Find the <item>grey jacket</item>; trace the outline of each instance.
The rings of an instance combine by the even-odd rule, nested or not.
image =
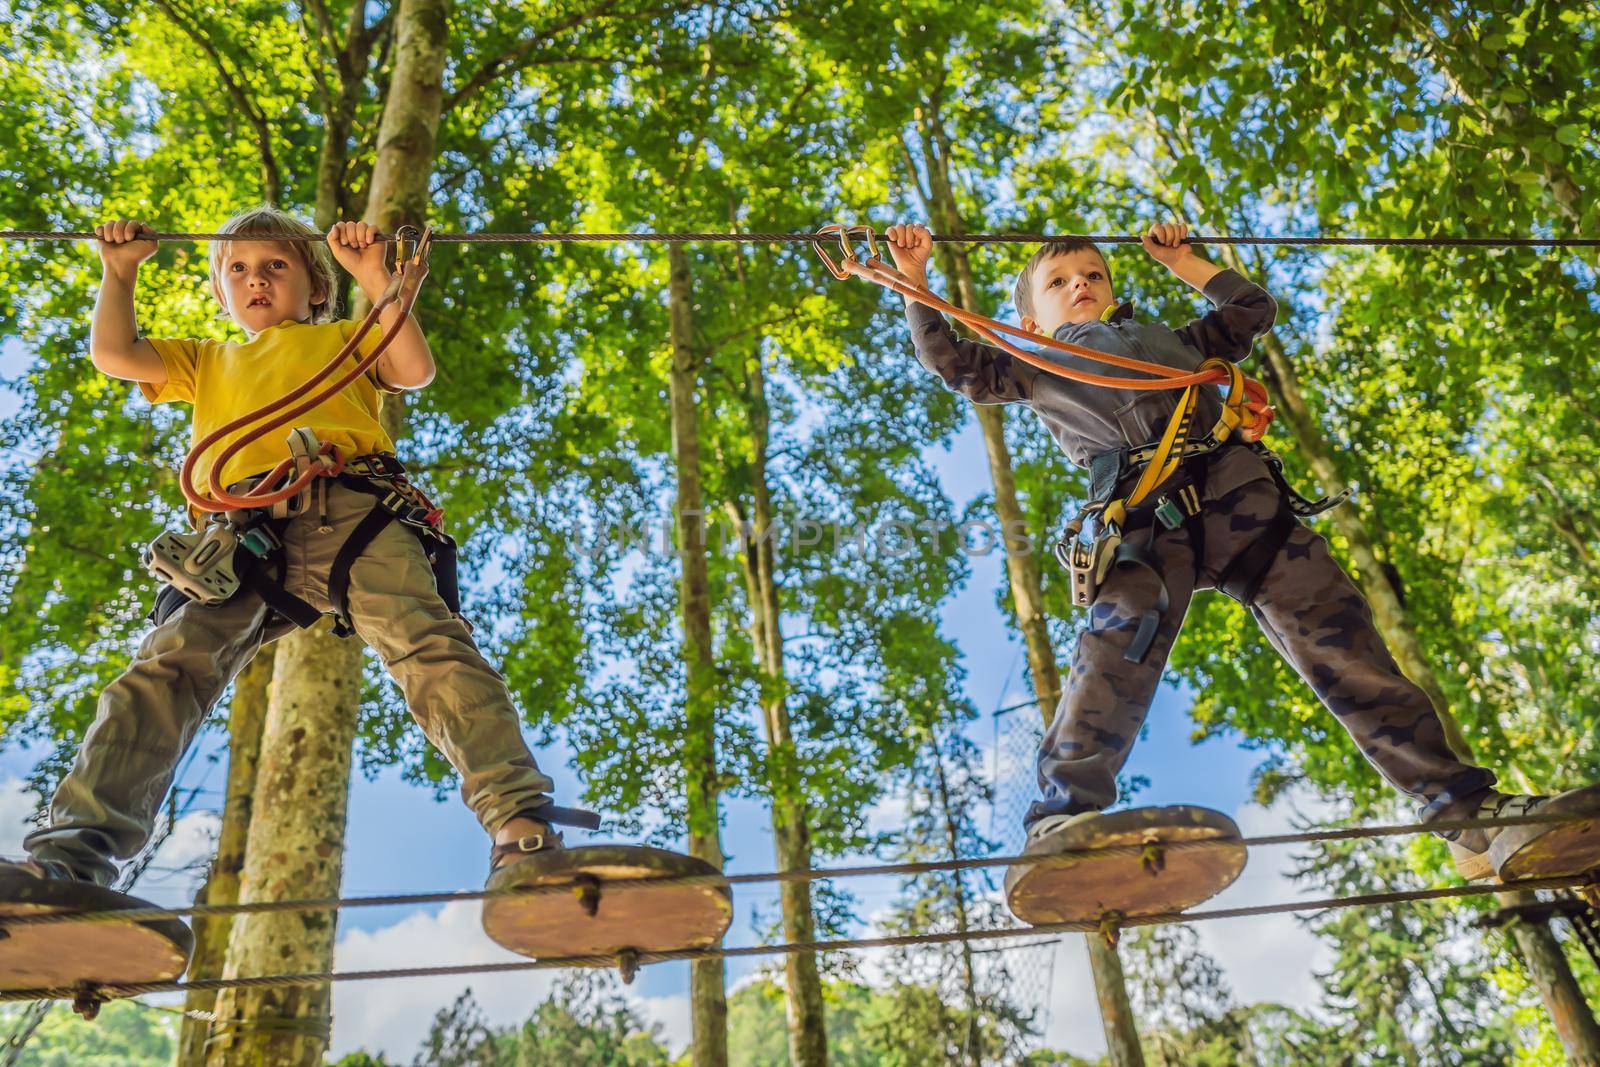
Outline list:
[[[1143,445],[1159,437],[1175,407],[1179,390],[1137,391],[1105,388],[1067,380],[1022,363],[998,348],[958,336],[939,312],[913,302],[906,309],[918,361],[951,389],[981,404],[1024,403],[1035,412],[1074,465],[1086,468],[1094,455],[1122,447]],[[1206,285],[1203,293],[1216,307],[1179,329],[1133,320],[1130,305],[1124,305],[1107,321],[1064,324],[1054,337],[1088,348],[1191,371],[1211,356],[1237,362],[1248,356],[1254,340],[1273,326],[1277,304],[1265,290],[1232,270],[1223,270]],[[1268,473],[1264,463],[1249,450],[1230,449],[1213,464],[1205,496],[1212,498]],[[1203,389],[1194,427],[1203,434],[1213,426],[1222,408],[1217,389]],[[1041,357],[1072,368],[1113,375],[1137,375],[1075,356],[1042,350]]]

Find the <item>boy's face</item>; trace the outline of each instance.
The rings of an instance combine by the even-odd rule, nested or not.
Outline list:
[[[1037,328],[1050,336],[1063,324],[1097,321],[1105,309],[1115,301],[1108,270],[1100,253],[1091,249],[1083,249],[1042,260],[1036,267],[1030,281]]]
[[[291,248],[283,244],[253,241],[231,243],[223,259],[221,276],[216,281],[216,288],[232,320],[252,336],[287,320],[307,322],[311,319],[313,301],[323,302],[328,294],[313,291],[309,272]]]

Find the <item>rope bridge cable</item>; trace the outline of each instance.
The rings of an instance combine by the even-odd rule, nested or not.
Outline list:
[[[99,997],[121,997],[192,990],[213,991],[231,988],[284,988],[314,986],[329,983],[415,977],[437,977],[585,967],[609,967],[619,964],[618,956],[586,955],[497,963],[450,965],[401,969],[287,974],[94,986],[92,992]],[[1094,921],[1076,921],[1032,926],[985,928],[956,932],[903,935],[882,938],[848,939],[637,953],[631,961],[639,965],[668,962],[833,952],[969,942],[982,942],[1065,933],[1103,932],[1104,924]],[[1582,882],[1585,876],[1565,876],[1487,885],[1470,885],[1390,892],[1183,913],[1168,913],[1118,918],[1116,928],[1129,929],[1279,914],[1342,909],[1457,898],[1525,890],[1566,888]],[[72,999],[83,995],[84,988],[25,989],[0,991],[0,1003],[44,999]]]
[[[829,232],[536,232],[433,232],[433,243],[732,243],[799,244],[831,239]],[[1303,236],[1191,235],[1188,242],[1199,245],[1254,245],[1306,247],[1375,246],[1414,247],[1507,247],[1600,248],[1600,238],[1508,236],[1359,237],[1319,235]],[[1100,244],[1140,244],[1141,236],[1120,234],[982,233],[932,236],[933,242],[960,244],[1039,244],[1071,238],[1084,239]],[[308,240],[304,233],[265,233],[246,236],[209,232],[180,232],[156,231],[147,237],[159,241],[258,241],[285,243]],[[0,240],[33,241],[81,241],[98,240],[92,231],[46,230],[0,230]],[[393,243],[396,235],[384,234],[378,239]]]
[[[345,908],[439,904],[512,896],[535,896],[571,893],[569,883],[468,891],[447,891],[381,896],[248,902],[168,908],[156,907],[5,915],[0,925],[15,927],[81,922],[135,922],[185,917],[340,910]],[[896,876],[1012,865],[1016,863],[1043,864],[1080,861],[1087,856],[1142,857],[1150,846],[1140,843],[1073,849],[1047,855],[1013,855],[895,864],[738,874],[675,875],[651,878],[610,879],[603,882],[602,889],[656,888],[671,885],[706,885],[722,887],[767,883],[813,882],[847,877]],[[1223,837],[1161,842],[1159,847],[1171,852],[1242,845],[1251,848],[1374,838],[1534,824],[1560,824],[1592,818],[1590,814],[1531,814],[1499,818],[1454,820],[1344,828],[1242,838]],[[1585,884],[1584,876],[1564,884]]]

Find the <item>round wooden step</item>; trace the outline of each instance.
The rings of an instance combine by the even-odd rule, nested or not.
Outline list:
[[[6,917],[66,911],[102,911],[154,907],[150,903],[107,888],[83,882],[37,878],[20,870],[0,868],[0,989],[10,990],[141,983],[173,980],[185,972],[194,943],[190,929],[178,918],[119,921],[68,922],[43,925],[7,924]]]
[[[1541,814],[1582,814],[1590,817],[1571,823],[1510,826],[1499,830],[1490,845],[1489,858],[1501,880],[1508,881],[1579,874],[1600,868],[1600,784],[1560,793],[1538,809]]]
[[[623,880],[720,874],[714,866],[700,859],[648,846],[596,845],[537,852],[493,872],[488,889],[560,885],[568,892],[490,897],[484,901],[483,924],[487,934],[506,949],[535,958],[599,955],[615,956],[628,950],[640,953],[709,947],[717,942],[732,922],[731,894],[727,886],[698,884],[614,886],[607,884]]]
[[[1103,815],[1064,827],[1025,852],[1051,858],[1046,862],[1014,864],[1005,879],[1008,906],[1018,918],[1033,925],[1098,920],[1111,911],[1131,916],[1181,912],[1218,894],[1235,880],[1245,865],[1246,853],[1235,822],[1223,813],[1194,806],[1145,807]],[[1140,855],[1071,855],[1073,850],[1129,845],[1142,847]],[[1163,849],[1162,844],[1200,839],[1219,841],[1215,846],[1177,850]]]

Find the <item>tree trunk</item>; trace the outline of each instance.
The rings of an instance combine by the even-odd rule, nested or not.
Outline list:
[[[1529,975],[1540,992],[1551,1020],[1572,1064],[1576,1067],[1600,1067],[1600,1027],[1572,972],[1559,941],[1549,927],[1547,919],[1518,918],[1509,924],[1510,933],[1523,959]],[[1538,903],[1536,895],[1530,892],[1499,894],[1498,898],[1506,907]]]
[[[245,902],[337,896],[339,890],[352,748],[359,705],[362,651],[359,643],[331,639],[324,624],[279,640],[265,725],[239,896]],[[319,1065],[330,1040],[330,988],[324,986],[225,989],[218,995],[207,1061],[210,1067]],[[242,915],[236,919],[223,973],[225,978],[331,970],[336,926],[334,911]]]
[[[261,652],[236,678],[229,713],[229,760],[225,800],[216,854],[196,903],[216,904],[237,903],[253,804],[262,735],[274,659],[272,651]],[[233,921],[227,917],[202,917],[194,919],[195,948],[187,974],[188,979],[221,977]],[[187,1015],[182,1021],[176,1067],[204,1067],[205,1047],[210,1028],[207,1022]],[[183,1009],[194,1012],[212,1012],[217,992],[196,990],[186,993]]]
[[[1118,951],[1097,934],[1085,934],[1089,957],[1111,1064],[1116,1067],[1129,1064],[1142,1065],[1144,1061],[1132,1005],[1127,993],[1125,976]]]
[[[1440,717],[1449,746],[1463,760],[1472,761],[1473,751],[1450,707],[1436,673],[1423,652],[1414,627],[1394,585],[1385,576],[1375,540],[1356,506],[1347,505],[1327,513],[1349,546],[1356,571],[1355,578],[1372,607],[1375,623],[1404,674],[1425,691]],[[1527,920],[1513,924],[1513,939],[1573,1062],[1600,1064],[1600,1027],[1578,988],[1560,944],[1547,922]],[[1258,341],[1265,358],[1265,378],[1283,420],[1323,492],[1338,492],[1344,487],[1315,419],[1300,390],[1293,366],[1281,341],[1270,333]],[[1222,257],[1234,267],[1242,265],[1232,247],[1224,247]],[[1510,753],[1497,723],[1485,724],[1501,739],[1500,750]],[[1500,894],[1501,903],[1511,904],[1516,894]],[[1522,788],[1529,788],[1525,775],[1518,773]]]
[[[694,338],[692,281],[688,253],[681,244],[668,246],[669,280],[669,325],[672,355],[669,383],[672,445],[676,470],[675,525],[681,559],[680,598],[686,674],[686,726],[683,747],[686,785],[689,852],[721,869],[725,860],[720,842],[719,779],[715,734],[718,684],[714,665],[697,400],[697,379],[701,362]],[[727,1010],[724,963],[720,960],[691,961],[692,1063],[695,1067],[727,1067]]]
[[[995,495],[995,508],[1004,539],[1006,567],[1017,625],[1023,636],[1033,685],[1042,719],[1048,729],[1061,694],[1060,672],[1050,640],[1042,602],[1042,582],[1037,551],[1010,543],[1012,538],[1024,534],[1028,527],[1016,494],[1012,463],[1004,435],[1004,415],[1001,406],[974,405],[984,438]],[[1111,1067],[1141,1067],[1144,1063],[1117,949],[1094,935],[1085,936],[1096,984]],[[934,125],[923,139],[931,192],[925,200],[932,220],[943,235],[965,232],[946,166],[948,151],[942,131]],[[951,301],[964,309],[979,310],[980,302],[966,249],[942,243],[935,246],[942,270],[955,286]]]
[[[338,895],[350,775],[363,675],[363,649],[357,641],[332,639],[321,626],[289,635],[279,643],[258,775],[257,813],[251,824],[240,894],[247,901]],[[400,0],[395,15],[396,52],[378,138],[378,150],[364,218],[385,230],[426,219],[448,39],[448,0]],[[320,1064],[330,1036],[330,997],[327,985],[286,990],[227,989],[219,997],[210,1066]],[[224,974],[228,976],[332,970],[336,913],[246,915],[236,922]],[[401,405],[385,405],[385,426],[398,438]],[[319,220],[337,206],[318,203]]]
[[[780,870],[808,870],[812,861],[801,765],[793,740],[788,709],[780,604],[771,534],[773,517],[767,471],[771,419],[760,352],[751,359],[746,396],[752,446],[753,513],[748,527],[740,527],[746,541],[743,562],[752,615],[750,629],[758,655],[760,674],[760,697],[769,755],[769,780],[776,859]],[[822,986],[815,954],[795,952],[785,957],[785,972],[789,1059],[791,1067],[823,1067],[828,1061]],[[780,885],[780,907],[786,939],[792,942],[815,941],[815,923],[809,883],[797,882]],[[728,502],[736,523],[742,521],[736,504]]]

